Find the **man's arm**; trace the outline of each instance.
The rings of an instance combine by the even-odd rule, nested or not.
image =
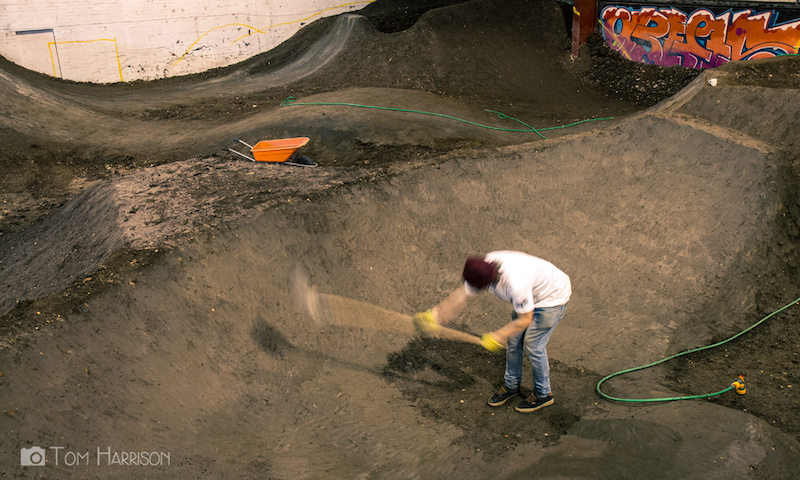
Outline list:
[[[518,318],[512,321],[490,334],[495,341],[500,344],[506,346],[508,338],[509,338],[526,330],[533,320],[533,311],[522,314],[518,314]]]
[[[417,330],[423,332],[430,332],[438,330],[442,324],[446,323],[460,313],[466,305],[469,296],[467,293],[464,283],[452,292],[441,302],[427,311],[415,313],[413,317],[414,324]]]
[[[440,303],[432,308],[432,313],[437,323],[444,324],[448,322],[454,318],[464,309],[467,304],[469,296],[464,283],[462,283],[459,287],[452,292]]]

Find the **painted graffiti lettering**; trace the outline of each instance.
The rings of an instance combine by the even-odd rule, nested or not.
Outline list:
[[[664,66],[680,66],[692,68],[712,68],[728,62],[774,57],[781,55],[800,53],[800,19],[777,24],[778,11],[755,13],[749,9],[736,12],[730,10],[718,15],[705,8],[697,9],[688,15],[679,9],[644,7],[638,9],[625,6],[607,6],[601,12],[600,21],[604,38],[609,45],[630,60]]]

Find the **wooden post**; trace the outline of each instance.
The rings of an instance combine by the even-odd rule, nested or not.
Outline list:
[[[586,42],[589,36],[594,30],[597,19],[597,0],[574,0],[573,12],[572,35],[572,47],[571,52],[573,56],[577,56],[580,45]]]

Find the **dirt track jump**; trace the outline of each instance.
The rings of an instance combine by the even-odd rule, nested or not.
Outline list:
[[[791,57],[732,64],[703,72],[633,64],[617,56],[595,37],[573,59],[560,5],[552,1],[378,2],[359,12],[313,22],[274,50],[234,66],[192,76],[131,84],[91,85],[54,80],[0,60],[0,316],[0,472],[7,478],[378,478],[761,479],[792,478],[800,468],[798,295],[800,59]],[[572,277],[573,298],[549,345],[555,405],[529,415],[485,403],[502,382],[504,359],[463,340],[419,337],[407,322],[410,315],[437,302],[456,286],[466,256],[498,249],[522,250],[552,261]],[[234,142],[301,136],[312,139],[301,150],[319,164],[314,169],[249,161],[223,151]],[[611,401],[595,392],[602,377],[727,339],[786,305],[790,306],[733,341],[607,381],[602,392],[623,399],[673,398],[721,391],[743,375],[748,393],[726,392],[709,398],[647,403]],[[454,322],[459,333],[478,336],[507,322],[511,307],[484,295]],[[44,448],[45,466],[22,466],[20,457]],[[298,302],[298,278],[316,303]]]

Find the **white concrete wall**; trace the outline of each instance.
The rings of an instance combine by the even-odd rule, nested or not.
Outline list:
[[[142,79],[146,80],[199,72],[235,63],[271,49],[294,34],[301,26],[322,17],[361,9],[372,1],[323,0],[0,0],[0,55],[26,68],[69,80],[105,83]]]

